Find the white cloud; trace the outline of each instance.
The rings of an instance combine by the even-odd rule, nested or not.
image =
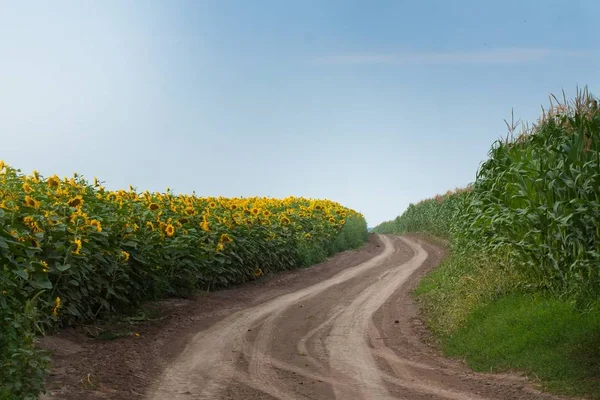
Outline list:
[[[540,48],[508,48],[506,49],[496,49],[461,52],[418,52],[396,53],[350,53],[324,56],[315,58],[313,63],[324,65],[371,65],[375,64],[396,65],[419,64],[484,64],[517,63],[539,61],[552,56],[578,56],[585,55],[585,52],[556,50]]]

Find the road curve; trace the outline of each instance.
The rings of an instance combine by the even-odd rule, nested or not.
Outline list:
[[[291,400],[310,399],[365,400],[388,399],[445,399],[464,400],[501,399],[558,399],[532,389],[522,378],[471,373],[459,362],[444,359],[433,349],[421,341],[422,330],[410,292],[429,258],[428,244],[402,237],[380,235],[381,252],[361,264],[345,269],[330,278],[308,287],[288,293],[235,313],[193,336],[180,356],[173,361],[149,392],[147,400],[234,399],[274,399]]]

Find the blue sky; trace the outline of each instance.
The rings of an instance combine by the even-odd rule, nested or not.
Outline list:
[[[592,92],[598,93],[600,59],[597,24],[600,7],[598,1],[506,1],[223,1],[88,1],[24,2],[0,0],[0,158],[28,173],[35,169],[45,174],[98,176],[110,188],[124,188],[131,184],[143,190],[164,190],[167,186],[180,193],[232,196],[302,196],[333,199],[365,213],[370,226],[398,215],[410,203],[473,181],[477,169],[493,141],[507,132],[503,120],[511,115],[533,122],[551,93],[573,94],[576,86],[588,85]]]

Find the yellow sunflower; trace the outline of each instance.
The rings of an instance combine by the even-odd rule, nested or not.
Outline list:
[[[96,228],[97,232],[102,232],[102,227],[100,221],[96,220],[98,219],[93,219],[90,221],[90,225]]]
[[[231,237],[226,233],[225,233],[220,236],[220,242],[223,243],[228,243],[233,241]]]
[[[210,231],[209,225],[207,220],[205,218],[202,223],[200,225],[202,230],[206,232]]]
[[[121,255],[125,262],[129,261],[130,255],[127,251],[122,250],[121,253]]]
[[[32,198],[31,196],[27,195],[25,198],[25,205],[29,207],[37,209],[40,205],[40,202]]]
[[[73,252],[73,254],[79,255],[82,248],[82,243],[81,239],[75,239],[73,243],[76,245],[76,249]]]
[[[263,275],[263,270],[260,268],[256,268],[254,271],[254,276],[257,277],[261,277],[259,276]]]
[[[23,184],[22,187],[24,191],[24,192],[29,193],[33,191],[33,189],[27,182]]]
[[[84,201],[83,200],[81,196],[77,196],[73,198],[72,198],[68,201],[68,205],[75,208],[80,207],[82,206]]]
[[[56,297],[55,302],[55,304],[52,310],[52,316],[56,317],[60,308],[61,308],[61,301],[60,297]]]
[[[185,212],[188,216],[192,216],[196,214],[196,210],[193,207],[189,206],[187,208],[186,206]]]
[[[159,209],[161,207],[156,203],[150,203],[148,207],[149,210],[154,211]]]
[[[175,232],[175,227],[171,224],[167,224],[165,228],[165,234],[169,237],[170,237],[174,236]]]
[[[118,198],[117,194],[110,192],[107,196],[107,200],[111,201],[113,202],[117,200]]]
[[[49,177],[46,182],[48,186],[53,187],[51,188],[56,188],[60,186],[60,180],[57,175],[52,175],[54,176]]]

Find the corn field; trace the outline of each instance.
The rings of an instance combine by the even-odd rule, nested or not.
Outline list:
[[[573,101],[553,99],[549,108],[535,124],[515,136],[515,126],[510,126],[509,136],[493,144],[487,161],[482,164],[473,183],[466,190],[447,194],[412,205],[400,216],[375,228],[375,232],[398,233],[421,231],[453,239],[456,249],[472,249],[510,258],[512,266],[529,279],[536,287],[563,295],[593,298],[600,292],[600,113],[597,99],[583,89]]]

